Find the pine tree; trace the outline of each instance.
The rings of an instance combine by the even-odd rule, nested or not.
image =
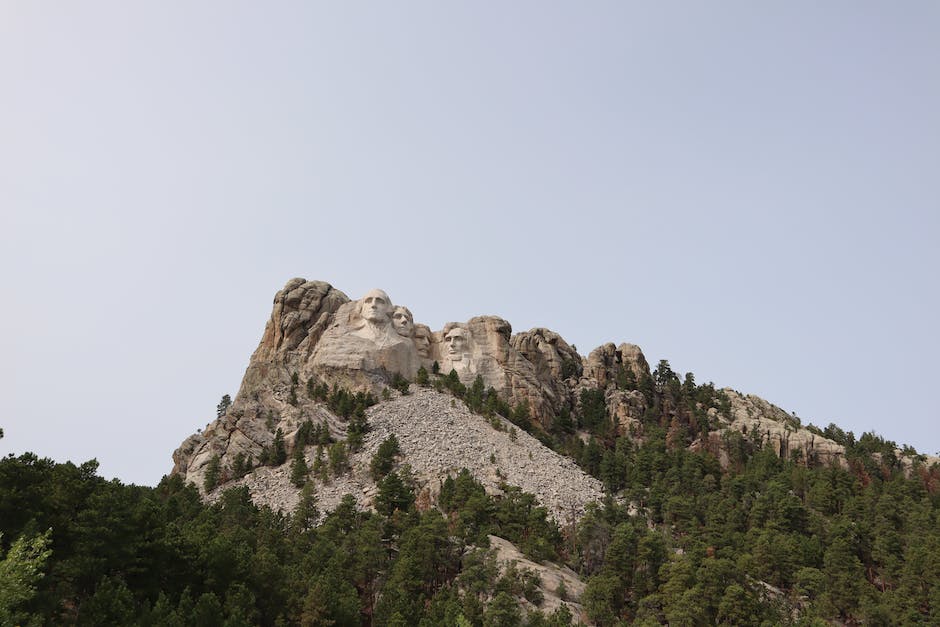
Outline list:
[[[220,460],[218,454],[214,454],[210,459],[207,465],[203,483],[204,489],[208,492],[215,488],[218,484],[220,472]]]
[[[291,464],[290,475],[290,481],[297,487],[303,487],[307,481],[309,469],[305,459],[304,450],[302,446],[296,446]]]
[[[347,448],[345,442],[336,442],[330,446],[328,451],[329,467],[334,476],[339,476],[349,470],[349,464]]]
[[[279,427],[276,432],[272,448],[271,465],[275,466],[279,466],[286,462],[287,458],[287,453],[282,430]]]
[[[317,507],[317,499],[314,487],[314,483],[307,481],[303,487],[298,504],[291,516],[291,524],[296,530],[303,531],[307,531],[313,528],[319,516],[319,511]]]
[[[16,610],[17,606],[23,605],[35,596],[37,591],[37,584],[42,577],[45,564],[52,552],[48,547],[50,543],[51,529],[30,539],[23,535],[14,541],[6,555],[0,561],[0,625],[10,625],[17,624],[21,621],[26,622]]]
[[[415,383],[423,386],[429,384],[429,374],[427,370],[424,366],[420,366],[417,372]]]
[[[220,402],[217,406],[217,418],[221,418],[228,410],[232,403],[231,397],[228,394],[224,394]]]
[[[399,442],[395,434],[391,434],[380,445],[372,459],[370,465],[370,470],[373,480],[378,481],[390,472],[394,465],[395,458],[400,452]]]

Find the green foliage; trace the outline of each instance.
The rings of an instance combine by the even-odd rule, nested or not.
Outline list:
[[[401,478],[398,473],[393,471],[387,474],[377,485],[377,495],[375,501],[377,512],[389,517],[395,510],[406,511],[413,505],[415,498],[412,486]]]
[[[218,484],[220,477],[220,459],[218,454],[214,454],[210,459],[207,465],[203,484],[204,489],[208,492],[214,489]]]
[[[217,406],[217,418],[220,418],[225,415],[225,414],[233,402],[229,394],[224,394],[220,402]]]
[[[349,471],[349,461],[347,448],[345,442],[337,442],[329,446],[328,453],[329,467],[331,472],[334,476],[338,476],[344,474]]]
[[[302,487],[306,484],[309,473],[309,469],[305,459],[303,446],[295,446],[295,448],[290,469],[290,482],[297,487]]]
[[[531,413],[528,401],[524,400],[516,404],[508,417],[510,421],[521,428],[526,431],[530,431],[532,427],[530,423],[530,417]]]
[[[455,396],[462,399],[465,395],[467,390],[463,383],[461,382],[455,369],[452,369],[442,380],[443,386]]]
[[[512,410],[508,404],[499,397],[494,388],[489,387],[484,395],[484,402],[483,415],[490,416],[497,414],[505,417],[509,417]]]
[[[363,414],[362,416],[353,416],[347,426],[347,434],[346,443],[350,452],[355,452],[359,451],[362,445],[364,435],[368,432],[368,424]]]
[[[400,454],[400,449],[398,440],[395,434],[391,434],[381,443],[371,461],[370,466],[370,470],[373,480],[378,481],[388,474],[394,466],[395,457]]]
[[[428,385],[429,381],[429,374],[426,368],[422,365],[418,369],[415,382],[419,385],[424,386]]]
[[[603,461],[603,452],[596,439],[592,437],[588,442],[587,446],[584,448],[579,461],[582,467],[589,473],[593,475],[599,475],[602,459]]]
[[[572,377],[580,376],[582,372],[582,365],[580,360],[578,359],[568,357],[564,357],[562,361],[561,374],[563,379],[568,379]]]
[[[615,377],[615,384],[618,389],[631,391],[638,389],[638,382],[635,374],[632,369],[619,363]]]
[[[133,594],[122,578],[104,576],[96,586],[93,594],[82,604],[79,616],[79,624],[92,626],[103,625],[126,625],[132,623],[137,611]]]
[[[234,458],[232,468],[233,478],[236,479],[243,477],[251,471],[253,467],[252,457],[250,454],[246,457],[243,452],[239,452]]]
[[[562,435],[563,436],[570,435],[574,430],[575,425],[571,418],[571,414],[568,408],[564,407],[560,411],[558,415],[553,419],[552,426],[553,431]]]
[[[499,592],[489,604],[484,614],[483,627],[515,627],[519,625],[521,621],[521,612],[514,598],[506,592]]]
[[[580,400],[580,426],[585,429],[592,430],[601,426],[607,421],[607,410],[603,390],[585,389],[581,391]]]
[[[276,428],[275,436],[271,445],[263,447],[259,459],[261,465],[275,466],[279,466],[283,464],[287,461],[287,452],[283,432],[281,428]]]
[[[321,518],[312,481],[305,483],[298,506],[288,516],[253,504],[246,488],[229,489],[210,507],[176,476],[153,488],[124,485],[97,477],[97,462],[57,464],[30,454],[0,459],[0,569],[0,624],[283,625],[395,625],[572,624],[570,613],[520,612],[520,598],[538,604],[540,587],[522,568],[500,573],[488,544],[489,533],[510,540],[534,560],[554,559],[575,569],[588,583],[580,601],[597,624],[940,624],[940,467],[904,466],[892,443],[870,432],[858,438],[828,429],[846,442],[847,467],[820,467],[811,459],[780,457],[751,435],[728,435],[722,445],[731,462],[724,468],[706,447],[693,453],[686,445],[709,430],[709,414],[728,410],[728,397],[689,374],[680,379],[662,361],[653,376],[633,377],[647,412],[633,427],[639,440],[612,423],[598,391],[591,391],[545,427],[529,421],[535,436],[571,456],[602,480],[611,497],[579,518],[561,513],[562,529],[532,497],[508,485],[496,499],[465,469],[441,482],[438,510],[417,511],[414,484],[406,466],[394,470],[394,445],[375,457],[377,477],[392,463],[379,485],[375,513],[358,511],[352,496]],[[327,388],[310,379],[306,391],[347,419],[347,441],[333,444],[326,425],[300,424],[294,450],[316,445],[312,471],[321,479],[346,470],[355,439],[365,433],[367,397]],[[51,528],[28,586],[7,584],[13,546],[3,542],[27,542]],[[482,415],[514,417],[480,381],[464,391],[464,400]],[[235,477],[251,469],[251,460],[242,456],[231,463]],[[617,373],[618,387],[634,386],[627,372]],[[276,448],[272,441],[265,460],[270,464]]]
[[[365,410],[376,403],[375,398],[369,393],[360,392],[352,393],[345,389],[334,385],[326,400],[330,410],[339,416],[348,419],[352,417],[365,418]]]
[[[599,625],[612,625],[619,616],[623,603],[623,591],[617,578],[611,575],[599,575],[589,579],[581,600],[589,617]]]
[[[477,375],[472,384],[466,393],[465,401],[469,409],[476,413],[483,413],[485,402],[485,388],[483,379],[481,375]]]
[[[399,392],[403,395],[407,395],[409,392],[410,383],[399,373],[395,373],[392,379],[391,383],[391,387]]]
[[[299,502],[291,516],[291,525],[297,531],[303,532],[308,531],[313,528],[319,516],[319,511],[317,507],[317,500],[313,482],[306,482],[303,486]]]
[[[43,569],[52,552],[50,548],[51,529],[43,533],[30,538],[21,535],[12,545],[0,561],[0,625],[12,625],[26,620],[26,615],[17,609],[31,600],[37,594],[37,583],[44,577]]]
[[[311,376],[306,380],[306,392],[309,398],[318,401],[324,402],[328,400],[330,390],[328,385],[324,383],[318,383],[315,377]]]

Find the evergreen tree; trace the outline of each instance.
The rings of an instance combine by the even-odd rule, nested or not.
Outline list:
[[[400,453],[399,443],[395,434],[391,434],[381,443],[371,461],[370,466],[370,470],[373,480],[378,481],[390,472],[394,466],[395,457]]]
[[[214,454],[208,462],[204,476],[203,486],[207,493],[208,492],[214,489],[218,484],[220,476],[220,459],[218,454]]]
[[[428,385],[429,381],[429,374],[426,368],[422,365],[418,369],[415,382],[419,385],[424,386]]]
[[[17,609],[31,600],[37,594],[37,583],[43,576],[43,569],[52,552],[48,547],[50,542],[51,529],[33,538],[22,536],[13,542],[6,554],[0,562],[0,625],[12,625],[27,621],[26,616]]]
[[[481,375],[477,375],[467,392],[465,401],[469,409],[477,413],[483,412],[484,404],[485,388],[483,379]]]
[[[375,500],[376,509],[385,516],[390,516],[395,510],[407,511],[415,501],[415,496],[410,486],[401,478],[397,472],[392,471],[383,478],[377,485],[378,491]]]
[[[306,482],[303,487],[300,499],[297,506],[291,516],[291,523],[294,529],[301,531],[307,531],[313,528],[319,516],[319,511],[317,507],[317,500],[313,482]]]
[[[232,403],[231,397],[227,394],[224,394],[220,402],[217,406],[217,418],[221,418],[227,411]]]
[[[290,480],[292,484],[299,488],[306,484],[309,471],[304,454],[304,450],[302,446],[296,446],[294,452],[290,470]]]
[[[134,596],[125,583],[120,577],[113,578],[105,576],[100,580],[93,593],[81,606],[79,614],[79,624],[92,626],[105,625],[127,625],[133,623],[136,612]]]
[[[273,466],[279,466],[286,462],[287,458],[287,453],[282,430],[279,427],[276,431],[272,447],[271,464]]]
[[[330,446],[328,451],[329,467],[333,475],[338,476],[343,474],[349,470],[349,462],[347,448],[345,442],[336,442]]]

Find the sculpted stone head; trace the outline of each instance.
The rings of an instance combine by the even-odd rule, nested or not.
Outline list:
[[[470,343],[469,331],[457,325],[446,333],[443,340],[444,348],[444,357],[452,362],[458,362],[464,359],[464,355],[469,355]]]
[[[392,304],[390,298],[383,290],[377,289],[373,289],[366,294],[360,301],[359,306],[359,311],[362,318],[374,324],[381,324],[389,321],[392,311]]]
[[[392,323],[397,333],[402,336],[409,338],[413,336],[415,332],[415,328],[412,314],[408,308],[403,306],[395,306],[392,316]]]
[[[421,324],[416,324],[414,327],[414,334],[413,339],[419,356],[426,359],[429,359],[431,355],[431,342],[432,334],[431,330],[428,326]]]

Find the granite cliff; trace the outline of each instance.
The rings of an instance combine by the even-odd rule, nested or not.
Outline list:
[[[534,494],[558,521],[582,514],[589,503],[603,497],[602,484],[567,457],[546,447],[539,435],[571,417],[600,412],[613,423],[614,434],[642,441],[652,403],[664,428],[670,428],[670,445],[714,452],[724,466],[733,463],[735,443],[745,436],[752,446],[769,446],[780,456],[812,463],[846,465],[844,446],[802,426],[790,414],[757,397],[692,385],[692,396],[700,399],[690,408],[670,405],[668,390],[685,385],[661,364],[653,373],[639,346],[607,343],[582,356],[558,334],[543,327],[513,334],[510,323],[496,316],[477,316],[465,322],[450,322],[437,332],[415,321],[409,308],[394,305],[387,293],[375,289],[355,301],[326,282],[292,279],[275,295],[272,312],[234,401],[202,430],[186,439],[173,455],[173,472],[203,489],[236,482],[248,486],[254,499],[285,510],[297,504],[299,491],[290,481],[286,456],[297,455],[313,468],[323,451],[308,440],[309,424],[319,428],[323,441],[341,441],[363,426],[326,401],[329,392],[355,394],[380,401],[367,409],[361,405],[359,419],[369,425],[349,454],[347,470],[315,479],[321,506],[329,511],[344,493],[352,493],[363,508],[371,505],[377,487],[368,466],[383,441],[393,433],[400,444],[399,463],[406,464],[424,500],[432,505],[443,480],[465,467],[493,494],[514,485]],[[485,392],[488,410],[473,412],[444,389],[444,385]],[[282,458],[255,465],[279,445]],[[575,420],[568,429],[587,443],[588,437]]]

